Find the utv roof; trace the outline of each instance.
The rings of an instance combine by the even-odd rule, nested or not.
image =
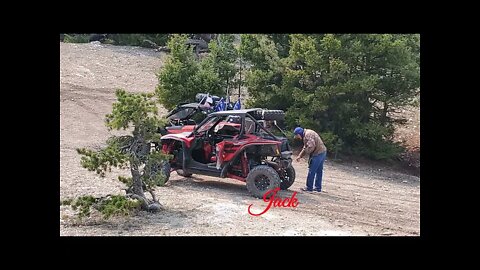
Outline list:
[[[260,108],[251,108],[251,109],[233,110],[221,111],[212,113],[209,115],[243,115],[247,113],[249,113],[254,111],[263,110]]]

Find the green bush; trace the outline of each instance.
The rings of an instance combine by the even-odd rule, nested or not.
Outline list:
[[[159,46],[165,46],[168,39],[169,34],[109,34],[108,37],[109,42],[113,42],[114,45],[134,46],[149,47],[151,46],[143,41],[148,40],[153,42]]]
[[[106,38],[101,43],[107,44],[129,46],[152,47],[146,40],[153,42],[159,46],[165,46],[168,39],[169,34],[108,34]],[[64,42],[69,43],[88,43],[92,34],[64,34]]]
[[[120,195],[114,195],[103,201],[97,206],[98,210],[102,213],[104,218],[107,219],[112,216],[121,215],[126,216],[140,209],[140,202],[137,200],[129,199],[124,196]]]
[[[356,155],[362,156],[376,160],[390,160],[397,156],[405,150],[400,144],[389,141],[384,140],[382,141],[378,141],[365,143],[356,145],[351,148],[351,154]]]
[[[89,41],[90,34],[65,34],[64,38],[64,42],[67,43],[88,43]]]
[[[87,196],[83,196],[76,199],[69,199],[65,200],[60,204],[65,205],[70,205],[77,214],[80,219],[90,216],[92,209],[95,209],[102,213],[103,218],[107,219],[112,216],[122,215],[126,216],[131,214],[141,208],[141,204],[138,200],[134,199],[130,199],[122,195],[109,195],[105,197],[96,198],[92,196],[88,195]]]
[[[332,154],[338,151],[341,151],[341,147],[343,146],[342,140],[336,135],[334,133],[330,132],[326,131],[328,132],[322,132],[324,133],[319,132],[319,134],[322,139],[322,140],[327,148],[327,151],[331,154]]]
[[[113,40],[115,45],[135,46],[140,46],[142,43],[144,38],[142,34],[111,34],[107,37],[112,40]]]

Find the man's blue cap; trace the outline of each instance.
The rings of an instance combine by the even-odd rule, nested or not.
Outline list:
[[[303,137],[304,129],[300,127],[296,127],[294,131],[294,134],[297,135],[299,134],[300,135]]]

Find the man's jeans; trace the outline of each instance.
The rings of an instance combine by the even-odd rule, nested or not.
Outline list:
[[[315,188],[317,191],[321,191],[322,187],[323,167],[324,162],[326,157],[326,151],[324,152],[319,154],[315,156],[312,156],[309,161],[309,170],[307,178],[307,183],[306,185],[308,190],[312,190],[313,189],[314,179],[315,177]]]

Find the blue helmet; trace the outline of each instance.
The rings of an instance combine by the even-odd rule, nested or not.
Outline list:
[[[304,135],[304,129],[300,127],[296,127],[294,131],[295,136],[296,135],[300,135],[302,138]]]

